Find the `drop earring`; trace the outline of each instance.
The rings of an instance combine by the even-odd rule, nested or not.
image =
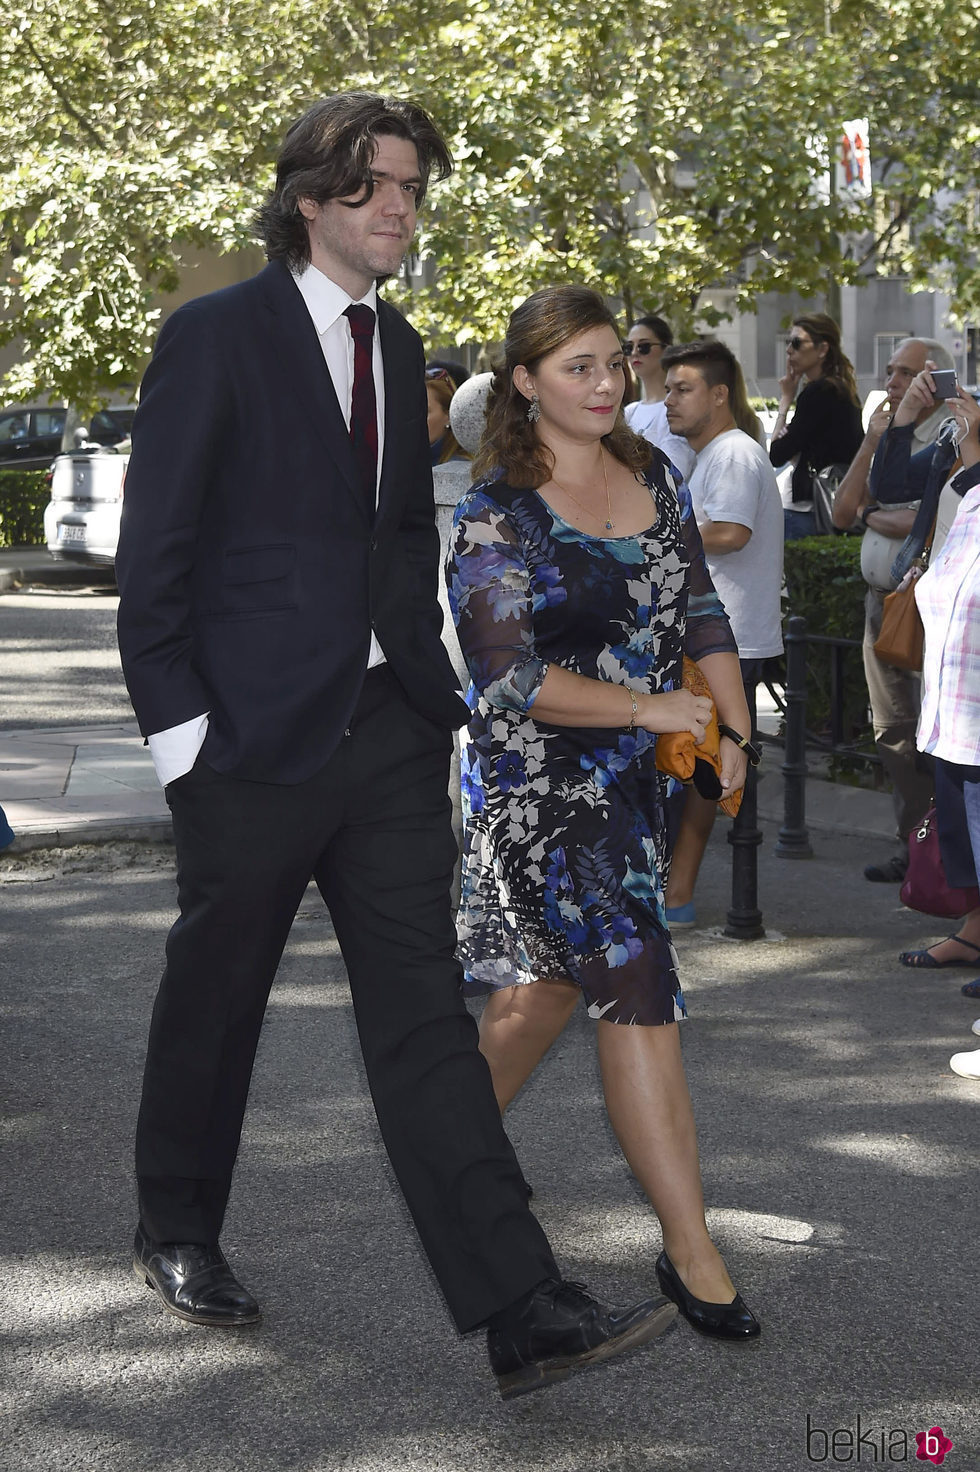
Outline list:
[[[540,406],[537,394],[533,394],[528,406],[526,415],[527,421],[533,424],[537,423],[540,418]]]

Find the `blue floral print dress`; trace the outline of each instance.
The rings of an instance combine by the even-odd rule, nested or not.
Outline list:
[[[591,1016],[623,1024],[663,1025],[686,1015],[664,908],[667,851],[664,815],[665,780],[655,767],[655,736],[643,730],[576,728],[536,722],[533,705],[550,664],[650,694],[679,687],[683,652],[694,658],[736,649],[726,615],[709,577],[689,497],[657,451],[646,481],[651,491],[651,529],[636,535],[593,537],[564,521],[537,492],[490,480],[474,485],[458,506],[447,572],[450,604],[472,679],[468,697],[472,715],[461,751],[464,851],[457,940],[469,995],[544,978],[570,979],[581,987]]]

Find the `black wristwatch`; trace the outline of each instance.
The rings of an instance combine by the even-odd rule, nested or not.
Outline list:
[[[868,530],[868,525],[867,518],[869,514],[875,513],[883,508],[877,503],[869,503],[859,514],[857,519],[864,528]]]
[[[742,736],[733,728],[725,724],[719,723],[719,731],[720,735],[728,738],[741,749],[745,752],[749,765],[757,768],[761,762],[761,753],[758,747]]]

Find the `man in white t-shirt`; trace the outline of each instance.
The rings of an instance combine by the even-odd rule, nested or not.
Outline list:
[[[666,418],[671,433],[686,440],[697,458],[687,479],[711,577],[731,621],[754,728],[755,720],[755,688],[762,675],[762,661],[782,652],[780,597],[784,543],[782,507],[774,471],[763,447],[737,424],[736,415],[751,423],[741,370],[732,352],[721,342],[707,341],[670,347],[662,358],[667,372]],[[667,891],[667,919],[675,929],[694,924],[693,888],[718,806],[691,789],[687,791],[683,818],[674,847]]]

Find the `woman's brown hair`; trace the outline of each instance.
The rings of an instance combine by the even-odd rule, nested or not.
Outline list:
[[[543,288],[528,298],[511,315],[503,348],[503,360],[495,369],[488,396],[485,430],[472,466],[475,481],[499,471],[505,481],[516,488],[536,489],[550,480],[554,464],[552,452],[539,440],[535,425],[527,419],[528,399],[514,386],[513,371],[521,364],[533,375],[542,361],[581,333],[597,327],[608,326],[621,341],[620,326],[600,295],[588,287],[566,285]],[[612,455],[635,473],[649,468],[652,452],[649,443],[632,432],[619,409],[614,426],[601,440]]]
[[[456,385],[446,369],[426,369],[426,390],[433,395],[444,410],[448,420],[451,401],[456,391]],[[443,463],[455,459],[470,459],[469,455],[460,445],[449,423],[447,427],[442,437],[442,448],[437,463]]]
[[[822,377],[830,379],[855,406],[861,406],[855,373],[852,364],[843,352],[840,328],[832,318],[822,312],[795,317],[792,325],[801,327],[807,331],[815,343],[824,342],[828,347],[822,363]]]

